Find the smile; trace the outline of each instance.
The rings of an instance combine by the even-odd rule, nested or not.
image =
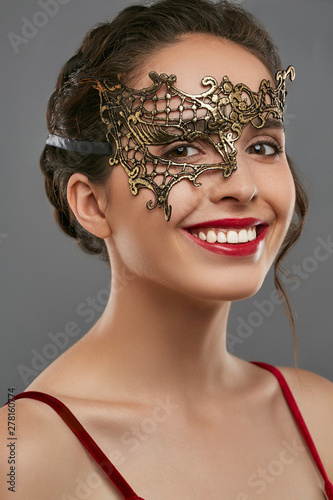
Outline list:
[[[232,256],[245,256],[254,254],[258,252],[262,246],[263,242],[268,230],[268,224],[262,220],[250,218],[244,219],[226,219],[206,222],[185,228],[187,234],[193,242],[206,249],[214,253]]]
[[[213,229],[203,229],[197,233],[197,231],[193,232],[190,230],[191,234],[196,237],[203,241],[207,241],[208,243],[235,244],[247,243],[247,242],[255,240],[257,236],[256,225],[248,229],[235,229],[225,230],[221,229],[217,230]]]

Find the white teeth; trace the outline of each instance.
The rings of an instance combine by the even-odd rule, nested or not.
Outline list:
[[[225,233],[223,231],[219,231],[217,238],[217,241],[220,243],[225,243],[227,242],[227,238]]]
[[[252,241],[257,238],[256,226],[252,226],[254,227],[248,229],[232,230],[219,230],[209,229],[206,233],[200,230],[199,234],[193,233],[193,235],[197,237],[201,240],[210,243],[230,243],[228,244],[246,243]]]
[[[227,232],[227,242],[230,243],[234,243],[232,244],[238,243],[238,233],[236,231],[232,230],[228,231]]]
[[[248,235],[249,241],[253,241],[256,237],[256,229],[255,227],[248,229]]]
[[[207,233],[207,242],[211,243],[215,243],[217,240],[217,236],[215,231],[213,230],[209,230]]]
[[[239,231],[238,235],[238,239],[239,243],[244,243],[249,241],[248,235],[248,231],[245,229],[243,229]]]

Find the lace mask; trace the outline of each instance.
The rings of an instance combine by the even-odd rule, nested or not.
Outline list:
[[[245,126],[250,123],[258,130],[264,126],[269,117],[282,121],[286,95],[286,79],[294,80],[295,69],[290,65],[287,70],[276,72],[276,88],[272,87],[269,80],[262,80],[256,93],[243,83],[233,84],[226,75],[219,84],[212,76],[205,76],[201,81],[206,90],[199,94],[190,94],[177,88],[175,75],[158,74],[153,71],[148,74],[153,84],[141,90],[129,88],[122,80],[125,75],[119,75],[119,84],[111,85],[105,80],[86,78],[81,82],[92,82],[100,95],[100,116],[106,127],[106,137],[112,149],[110,165],[121,165],[127,173],[132,194],[136,196],[141,188],[150,189],[154,197],[146,203],[149,211],[157,207],[163,208],[166,221],[170,220],[172,207],[168,203],[168,196],[173,186],[185,179],[189,181],[195,186],[201,186],[197,179],[201,173],[211,170],[221,170],[222,177],[229,177],[237,167],[236,158],[237,151],[235,144],[240,137]],[[212,164],[201,164],[181,163],[169,158],[164,158],[153,154],[154,146],[168,145],[174,143],[180,148],[184,145],[189,146],[195,140],[205,140],[220,154],[220,161]]]

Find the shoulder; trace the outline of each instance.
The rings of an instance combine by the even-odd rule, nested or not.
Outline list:
[[[9,412],[8,407],[4,406],[0,411],[0,478],[7,478],[7,474],[11,471],[14,476],[15,496],[18,500],[29,499],[37,500],[47,498],[51,500],[60,498],[67,493],[72,493],[73,485],[73,478],[80,473],[79,467],[82,463],[81,459],[74,461],[70,460],[70,456],[84,457],[83,449],[77,450],[81,445],[70,430],[53,410],[40,402],[29,399],[15,400],[15,412]],[[12,498],[12,491],[8,491],[9,483],[0,480],[0,499]],[[8,425],[11,420],[14,436],[9,436]],[[8,415],[15,415],[15,419],[9,420]]]
[[[309,371],[301,369],[288,367],[278,367],[279,371],[282,373],[288,384],[295,398],[298,398],[298,402],[306,409],[311,406],[312,412],[318,415],[322,414],[323,417],[329,412],[333,412],[333,383],[327,379],[319,375]]]
[[[284,377],[293,395],[305,421],[331,482],[333,479],[333,429],[332,425],[333,417],[333,383],[321,376],[306,370],[287,367],[280,367],[278,368]]]

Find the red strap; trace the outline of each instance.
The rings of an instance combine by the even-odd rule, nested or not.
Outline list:
[[[88,451],[98,464],[103,470],[120,492],[126,500],[143,500],[142,498],[138,497],[134,491],[96,443],[69,409],[59,400],[52,396],[41,392],[31,391],[26,391],[28,392],[21,393],[12,398],[11,401],[24,398],[30,398],[45,403],[55,410],[56,412],[71,429]]]
[[[291,391],[282,373],[275,367],[266,363],[260,362],[252,362],[252,363],[269,371],[275,375],[279,383],[288,405],[292,413],[301,432],[309,450],[325,482],[325,490],[329,500],[333,500],[333,485],[329,480],[326,472],[312,438],[295,400]]]
[[[34,399],[43,402],[52,407],[71,429],[99,465],[117,488],[126,500],[144,500],[135,493],[123,477],[95,442],[68,408],[60,401],[54,397],[41,392],[31,391],[27,391],[16,396],[11,400],[26,398]],[[276,377],[281,387],[283,393],[300,430],[316,464],[325,482],[325,490],[329,500],[333,500],[333,485],[329,480],[316,448],[299,409],[286,381],[280,371],[271,365],[261,362],[251,362],[273,373]]]

